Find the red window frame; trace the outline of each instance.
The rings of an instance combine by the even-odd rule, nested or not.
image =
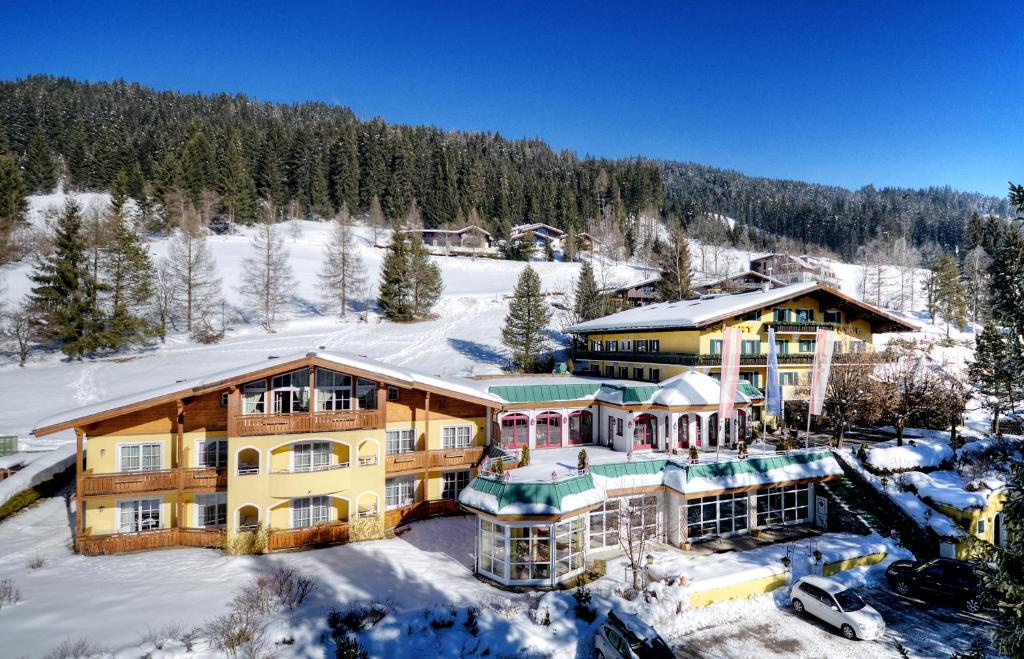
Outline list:
[[[562,417],[560,413],[548,411],[537,415],[536,422],[536,438],[535,443],[537,448],[553,448],[560,447],[562,443],[561,439],[562,435]]]
[[[570,445],[580,445],[593,442],[593,414],[588,410],[578,410],[570,413],[569,424],[569,436],[568,440]],[[587,433],[583,433],[584,425],[588,431]],[[576,427],[574,431],[574,420],[576,420]],[[588,419],[585,425],[584,419]]]
[[[678,422],[677,439],[678,448],[688,449],[690,445],[690,432],[689,428],[690,420],[689,415],[684,414],[680,417]]]
[[[655,416],[650,414],[642,414],[634,419],[633,438],[633,448],[653,448],[657,433],[657,420]]]
[[[520,414],[505,415],[501,420],[501,442],[503,446],[517,448],[528,445],[529,437],[529,419],[526,415]]]

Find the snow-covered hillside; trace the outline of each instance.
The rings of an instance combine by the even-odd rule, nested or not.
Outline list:
[[[506,361],[500,337],[508,296],[524,264],[502,260],[432,257],[441,268],[445,289],[433,320],[404,324],[388,323],[372,312],[363,323],[354,314],[343,320],[322,309],[317,276],[330,227],[328,223],[292,220],[278,227],[285,237],[296,283],[293,300],[278,331],[273,335],[246,321],[241,297],[243,260],[250,251],[251,232],[243,228],[237,235],[209,237],[208,244],[222,278],[222,290],[230,312],[240,320],[232,324],[223,343],[210,346],[193,344],[180,335],[171,336],[164,345],[112,358],[67,362],[55,354],[36,354],[24,370],[9,364],[0,367],[0,389],[6,393],[4,406],[0,410],[0,432],[21,435],[23,447],[53,445],[53,440],[32,440],[27,435],[37,420],[51,413],[214,370],[249,363],[269,355],[323,348],[352,352],[442,375],[471,375],[497,372]],[[581,266],[577,263],[533,262],[552,301],[569,289]],[[620,285],[649,277],[651,272],[638,264],[597,260],[595,271],[602,286]],[[65,202],[63,193],[30,197],[30,224],[37,231],[52,223]],[[31,264],[23,261],[3,268],[4,302],[11,303],[29,292]],[[372,298],[384,250],[374,247],[370,230],[359,226],[357,233]],[[744,270],[753,254],[732,249],[718,249],[719,266],[733,272]],[[859,267],[834,263],[843,290],[855,295],[859,287]],[[85,209],[101,207],[110,197],[101,193],[86,193],[76,197]],[[167,239],[155,238],[149,244],[155,258],[166,254]],[[698,266],[699,243],[693,243],[694,264]],[[71,440],[69,433],[55,441]]]

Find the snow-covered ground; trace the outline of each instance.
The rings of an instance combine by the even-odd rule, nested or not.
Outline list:
[[[0,482],[0,507],[17,493],[50,479],[73,464],[75,460],[75,444],[65,443],[52,450],[23,451],[8,456],[0,457],[0,468],[11,469],[18,468],[13,474]]]

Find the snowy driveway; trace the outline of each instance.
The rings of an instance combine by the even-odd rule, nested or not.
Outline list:
[[[897,642],[902,643],[910,657],[946,657],[957,651],[966,651],[974,638],[982,638],[988,647],[987,632],[993,623],[989,617],[931,605],[918,600],[903,598],[883,587],[860,589],[863,598],[881,613],[887,624],[886,636],[876,641],[848,641],[836,630],[812,617],[796,615],[789,607],[782,593],[755,598],[740,608],[727,603],[696,611],[694,615],[707,617],[706,626],[679,638],[670,639],[679,656],[727,659],[768,656],[850,658],[890,658],[899,655]]]

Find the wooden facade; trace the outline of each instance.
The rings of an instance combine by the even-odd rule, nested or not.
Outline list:
[[[35,429],[37,437],[71,427],[76,431],[76,511],[75,529],[76,549],[84,554],[95,555],[181,546],[222,547],[228,531],[214,527],[197,528],[199,494],[229,493],[229,466],[201,467],[209,457],[191,463],[189,455],[203,441],[227,441],[233,461],[250,446],[281,446],[290,436],[323,434],[335,441],[349,432],[367,431],[368,435],[353,435],[351,447],[361,447],[370,439],[379,449],[366,454],[359,448],[350,454],[345,477],[381,478],[371,489],[380,492],[378,504],[364,510],[361,494],[352,500],[349,518],[386,516],[386,520],[418,518],[457,510],[453,502],[422,501],[401,515],[383,513],[384,478],[397,474],[421,474],[426,478],[451,469],[471,469],[480,462],[485,447],[478,445],[456,449],[429,449],[437,443],[439,423],[486,419],[494,402],[487,394],[476,395],[471,389],[446,390],[442,381],[430,379],[425,383],[403,379],[400,370],[334,362],[311,353],[304,358],[282,360],[221,380],[192,386]],[[309,368],[308,409],[286,414],[243,414],[243,389],[247,383],[266,381],[263,409],[269,413],[272,403],[272,377]],[[352,401],[367,399],[365,390],[356,399],[355,377],[377,385],[368,409],[316,411],[318,367],[353,376]],[[348,541],[347,520],[305,528],[275,528],[259,514],[259,523],[270,528],[269,550],[275,550]],[[161,499],[160,528],[128,533],[116,532],[121,501]],[[159,445],[161,468],[122,471],[121,447],[125,445]],[[384,457],[384,430],[390,426],[417,428],[417,451]],[[323,469],[310,469],[309,487],[297,486],[295,497],[333,495],[346,479],[324,485]],[[241,508],[232,504],[227,527],[245,530],[247,526],[230,518]],[[245,491],[252,491],[251,476],[233,482]],[[241,506],[268,511],[267,501]],[[269,482],[264,496],[281,498]],[[86,456],[86,437],[98,453]],[[260,473],[273,478],[269,464],[261,466]],[[483,438],[478,423],[474,444]],[[300,478],[305,470],[294,472]]]

